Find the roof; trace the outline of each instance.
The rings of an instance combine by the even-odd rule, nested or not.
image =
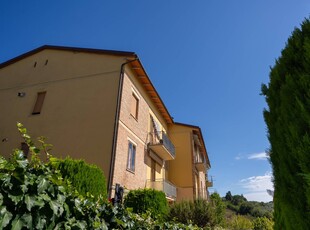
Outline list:
[[[59,46],[45,45],[40,47],[39,47],[30,51],[20,55],[14,58],[0,64],[0,69],[19,61],[25,58],[40,52],[46,49],[54,50],[71,51],[89,53],[104,54],[120,56],[128,56],[137,57],[137,55],[133,52],[120,51],[110,50],[95,49],[89,48],[85,48],[69,47]]]
[[[196,131],[195,134],[197,134],[200,140],[201,138],[203,146],[203,148],[202,149],[206,156],[207,163],[210,168],[211,168],[211,166],[209,158],[206,147],[202,133],[201,128],[198,126],[187,124],[176,122],[173,123],[176,125],[178,125],[187,127],[192,129]]]
[[[148,94],[164,118],[167,124],[172,124],[173,120],[162,100],[156,90],[145,70],[141,62],[138,57],[138,55],[133,52],[123,51],[107,50],[97,49],[85,48],[69,47],[59,46],[45,45],[40,47],[18,56],[5,62],[0,64],[0,69],[15,63],[25,58],[40,52],[47,49],[52,50],[70,51],[88,53],[100,54],[129,57],[136,59],[130,63],[132,69],[136,74],[139,81],[145,89]]]

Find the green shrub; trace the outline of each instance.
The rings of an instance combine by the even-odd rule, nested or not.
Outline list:
[[[31,156],[30,163],[25,157],[21,150],[16,149],[9,160],[0,157],[0,229],[66,229],[70,228],[81,229],[94,229],[96,225],[100,229],[108,228],[103,217],[105,213],[100,213],[98,207],[99,203],[92,203],[75,193],[73,188],[63,180],[62,176],[49,165],[40,161],[38,154],[43,151],[47,154],[46,145],[41,138],[42,148],[37,148],[33,143],[23,126],[18,123],[18,128],[29,148]]]
[[[254,230],[271,230],[273,229],[273,225],[274,225],[273,221],[269,219],[266,217],[258,217],[260,218],[256,218],[253,222]]]
[[[212,226],[219,225],[223,224],[225,220],[225,214],[226,210],[225,205],[222,201],[222,200],[219,194],[217,193],[213,193],[210,197],[210,199],[212,207],[212,213],[216,214],[215,215],[212,222],[211,223]]]
[[[163,219],[167,216],[169,209],[165,194],[161,191],[159,191],[152,189],[140,189],[136,190],[132,190],[128,193],[126,197],[125,196],[124,205],[125,207],[130,209],[131,210],[135,213],[140,214],[148,212],[150,212],[152,218],[156,218]]]
[[[235,215],[233,218],[228,221],[227,225],[228,229],[237,230],[248,230],[253,229],[253,223],[247,218],[245,216]]]
[[[245,202],[241,204],[238,211],[238,214],[243,215],[251,214],[254,208],[254,205],[252,203],[248,202]]]
[[[199,199],[192,201],[183,201],[176,203],[171,206],[170,213],[169,215],[170,219],[175,219],[183,224],[187,224],[192,223],[200,227],[204,227],[209,226],[214,227],[214,226],[222,224],[224,220],[225,206],[222,201],[220,197],[217,193],[211,194],[211,201],[209,202],[206,200]]]
[[[210,204],[209,204],[207,200],[198,199],[193,201],[182,201],[178,203],[176,203],[171,206],[170,213],[170,219],[175,219],[179,222],[184,224],[188,224],[192,223],[200,227],[204,227],[212,224],[216,213],[212,213],[212,208]]]
[[[228,204],[227,202],[227,208],[237,213],[239,210],[239,206],[234,205],[229,202]]]
[[[52,166],[56,169],[59,170],[63,177],[63,178],[68,179],[81,195],[86,196],[84,195],[90,194],[97,198],[101,195],[103,198],[107,198],[106,180],[102,170],[95,165],[88,164],[82,160],[75,160],[68,157],[65,159],[58,159],[52,158],[51,161]]]
[[[175,219],[179,222],[186,224],[189,222],[193,221],[194,217],[194,203],[190,201],[183,200],[183,201],[176,203],[173,204],[170,208],[170,210],[169,215],[170,219]]]
[[[214,220],[215,216],[215,213],[212,212],[212,206],[208,204],[208,202],[207,200],[197,199],[198,200],[194,200],[193,204],[192,219],[191,219],[193,223],[200,227],[204,227],[208,225],[213,225]]]

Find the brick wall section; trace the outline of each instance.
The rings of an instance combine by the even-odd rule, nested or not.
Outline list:
[[[121,104],[120,119],[134,134],[140,138],[145,142],[147,141],[147,133],[149,122],[149,107],[145,100],[143,96],[146,94],[142,91],[144,91],[139,85],[135,85],[129,77],[129,76],[125,75],[124,79],[122,97]],[[131,104],[132,100],[132,88],[134,88],[140,98],[139,101],[138,119],[136,120],[130,113]]]
[[[145,151],[147,140],[149,121],[149,107],[144,98],[143,97],[143,92],[139,86],[139,85],[134,86],[134,84],[130,78],[125,74],[123,85],[123,89],[121,102],[120,119],[117,142],[114,173],[113,184],[118,183],[124,186],[128,189],[136,189],[145,187],[147,171],[145,163]],[[134,173],[127,170],[128,146],[128,137],[137,144],[136,148],[135,171]],[[130,112],[132,92],[132,88],[134,88],[139,97],[139,103],[138,118],[137,120],[131,116]]]

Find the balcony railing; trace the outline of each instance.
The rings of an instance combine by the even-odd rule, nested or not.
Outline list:
[[[157,132],[153,132],[149,133],[150,140],[149,141],[149,148],[153,150],[156,154],[164,160],[171,160],[175,159],[175,148],[174,146],[165,132],[161,131],[162,132],[155,131]]]
[[[210,181],[208,178],[209,177],[206,177],[206,187],[213,187],[213,179],[212,176]]]
[[[200,158],[202,157],[195,157],[195,165],[197,170],[201,172],[205,172],[207,168],[206,161],[204,157]]]
[[[176,186],[174,185],[170,182],[166,180],[162,179],[158,179],[154,181],[151,180],[147,180],[146,182],[146,186],[147,188],[151,188],[157,190],[162,191],[167,195],[165,196],[171,198],[175,200],[177,195]]]

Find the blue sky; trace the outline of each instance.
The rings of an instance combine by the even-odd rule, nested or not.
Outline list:
[[[212,166],[209,173],[214,179],[214,187],[210,191],[218,191],[223,197],[229,189],[233,194],[243,194],[250,200],[268,201],[272,198],[266,193],[266,189],[272,189],[271,176],[271,167],[264,154],[269,145],[266,135],[267,133],[262,114],[263,109],[266,105],[263,97],[259,95],[261,83],[268,83],[270,68],[280,54],[294,27],[298,27],[305,17],[309,17],[310,0],[290,0],[237,0],[233,1],[213,0],[197,0],[191,1],[179,0],[135,1],[119,0],[112,1],[96,0],[89,1],[71,0],[64,1],[20,0],[2,0],[0,4],[0,63],[45,44],[91,48],[133,51],[138,54],[147,72],[175,121],[197,125],[202,128]]]

